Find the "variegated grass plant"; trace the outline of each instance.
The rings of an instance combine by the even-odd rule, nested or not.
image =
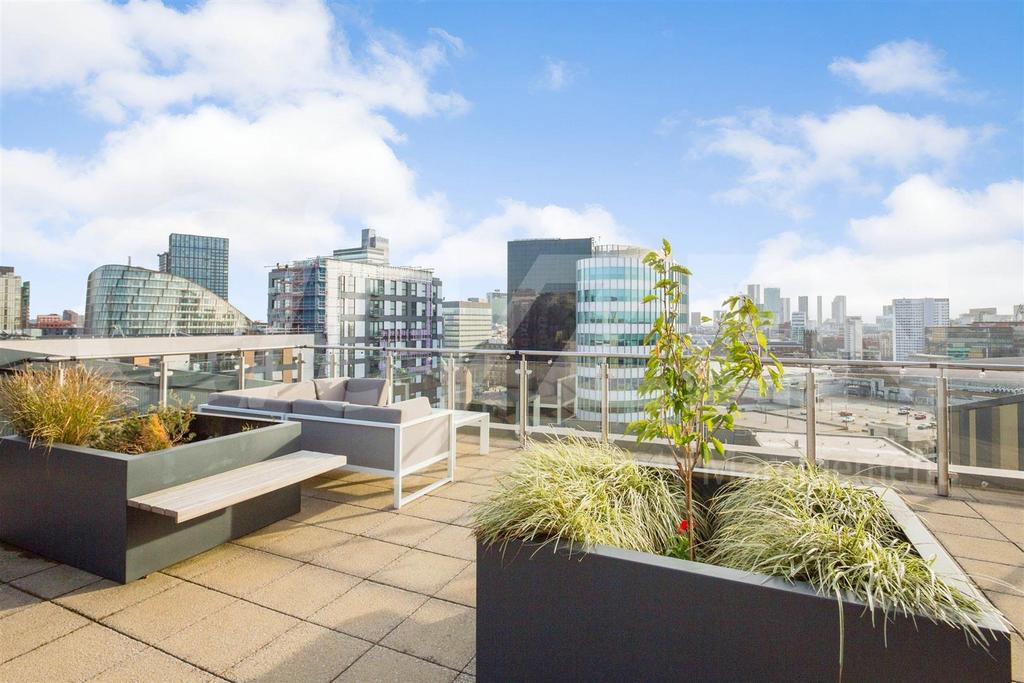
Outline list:
[[[600,544],[658,554],[666,552],[674,541],[680,520],[686,517],[685,486],[673,472],[640,465],[616,446],[571,437],[551,442],[533,441],[529,443],[515,468],[500,478],[494,494],[475,508],[474,523],[477,536],[483,543],[503,546],[514,539],[544,544]],[[702,508],[695,504],[699,519],[703,519]]]
[[[877,491],[843,482],[832,472],[788,463],[764,467],[764,477],[738,479],[722,487],[708,504],[714,530],[704,546],[704,562],[809,583],[822,594],[837,596],[837,601],[851,595],[865,602],[874,617],[876,609],[882,613],[883,622],[896,615],[920,616],[963,630],[972,641],[984,643],[984,637],[973,621],[981,609],[977,601],[936,575],[930,561],[919,556],[902,533]]]

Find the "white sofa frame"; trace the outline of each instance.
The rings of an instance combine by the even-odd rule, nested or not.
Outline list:
[[[394,431],[394,463],[392,469],[385,469],[349,464],[340,469],[385,476],[393,478],[394,508],[398,509],[444,485],[455,481],[456,431],[453,411],[445,411],[443,416],[436,413],[401,423],[392,423],[269,411],[218,405],[201,404],[196,410],[200,413],[250,415],[254,417],[291,421],[307,420],[320,422],[352,425],[378,429],[389,429]],[[402,467],[402,454],[405,428],[441,418],[447,419],[449,436],[448,449],[407,467]],[[406,496],[402,495],[402,477],[414,474],[432,465],[447,460],[446,476]]]

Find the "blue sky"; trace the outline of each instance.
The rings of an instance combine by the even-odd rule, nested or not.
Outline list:
[[[1024,303],[1024,87],[1024,6],[1019,3],[597,3],[297,3],[262,12],[258,4],[108,5],[81,2],[78,17],[41,2],[29,11],[5,5],[2,117],[3,223],[0,258],[33,281],[34,313],[83,306],[85,277],[96,265],[127,259],[150,267],[171,230],[217,233],[232,238],[232,300],[254,318],[265,318],[265,265],[346,247],[366,224],[391,237],[396,261],[433,266],[447,284],[448,297],[473,296],[504,285],[504,240],[520,237],[598,235],[603,239],[653,245],[666,235],[694,271],[693,300],[704,311],[748,281],[783,287],[783,296],[847,294],[851,311],[874,319],[882,302],[897,296],[950,296],[954,313],[972,306]],[[85,28],[105,41],[81,39]]]

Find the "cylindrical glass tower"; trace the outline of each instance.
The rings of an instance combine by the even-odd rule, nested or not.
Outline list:
[[[614,245],[595,246],[595,256],[578,260],[576,267],[577,309],[576,344],[580,353],[619,353],[646,354],[651,350],[643,341],[660,311],[658,302],[644,303],[643,298],[651,293],[655,280],[654,272],[642,262],[649,250],[643,247]],[[623,425],[643,417],[644,406],[648,399],[638,394],[647,360],[609,358],[609,423]],[[577,366],[576,416],[580,421],[599,422],[601,415],[601,358],[582,358]],[[682,292],[677,323],[681,330],[685,327],[689,311],[687,276],[675,276],[681,279]]]

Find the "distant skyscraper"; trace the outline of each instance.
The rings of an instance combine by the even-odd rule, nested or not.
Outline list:
[[[700,312],[695,311],[690,314],[690,326],[694,328],[698,328],[702,325]]]
[[[925,327],[944,327],[949,325],[949,300],[945,298],[904,298],[893,300],[893,360],[898,361],[906,360],[912,354],[921,353],[924,349],[926,340]]]
[[[780,324],[790,323],[792,313],[791,308],[791,297],[784,297],[782,300],[782,310],[781,319],[777,322]]]
[[[492,328],[492,312],[490,304],[476,299],[470,299],[465,301],[446,301],[442,303],[442,309],[444,325],[443,330],[443,346],[449,348],[470,349],[486,343],[490,340]]]
[[[846,296],[842,295],[838,295],[833,299],[832,306],[832,320],[835,325],[841,329],[843,329],[847,315],[846,314]]]
[[[608,352],[644,355],[652,349],[643,342],[660,310],[658,302],[643,303],[643,299],[651,290],[656,280],[654,272],[642,261],[650,250],[643,247],[611,245],[595,247],[594,256],[577,261],[577,349],[581,352],[597,353]],[[623,424],[639,419],[649,398],[641,397],[638,392],[643,375],[644,359],[609,359],[609,422]],[[581,420],[598,423],[601,415],[601,368],[597,358],[580,359],[576,372],[576,417]],[[673,275],[680,284],[682,296],[677,326],[683,328],[688,320],[688,276]]]
[[[508,293],[498,290],[487,293],[487,302],[490,304],[492,313],[492,325],[506,325],[508,318],[507,312],[508,302]]]
[[[28,328],[28,302],[29,282],[23,282],[21,277],[15,274],[13,266],[0,266],[0,332],[12,332]]]
[[[803,342],[808,322],[806,312],[798,311],[792,314],[791,321],[790,336],[793,341],[799,342]]]
[[[768,287],[764,289],[764,308],[771,312],[773,316],[774,325],[779,325],[782,321],[782,305],[781,292],[780,288],[774,287]]]
[[[817,310],[816,325],[820,328],[823,324],[823,298],[820,294],[817,297]]]
[[[747,296],[753,300],[753,302],[759,306],[762,304],[761,293],[761,284],[747,284]]]
[[[863,352],[863,327],[861,318],[858,316],[845,317],[843,324],[844,330],[844,354],[847,359],[854,360],[862,360],[864,355]]]
[[[207,236],[172,233],[169,237],[169,247],[167,252],[159,254],[159,271],[186,278],[212,292],[222,299],[228,299],[228,263],[229,239]]]
[[[798,296],[798,311],[806,315],[810,315],[809,314],[808,296]]]

